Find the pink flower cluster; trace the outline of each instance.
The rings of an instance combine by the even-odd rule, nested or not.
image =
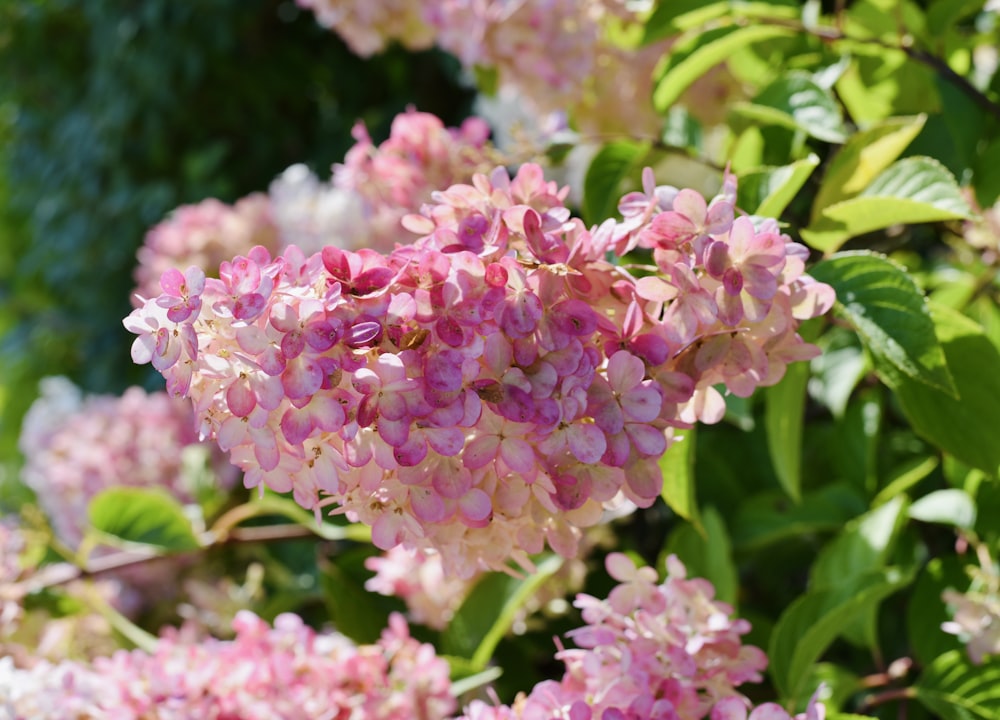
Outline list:
[[[776,223],[734,216],[735,178],[709,203],[695,191],[655,186],[648,172],[645,191],[625,196],[620,207],[625,219],[588,230],[563,204],[566,191],[543,179],[540,167],[528,164],[512,179],[503,168],[435,194],[435,202],[403,222],[419,237],[385,255],[366,249],[353,252],[330,246],[308,258],[294,246],[275,259],[262,247],[222,264],[219,279],[206,279],[198,269],[165,273],[162,293],[126,318],[125,326],[136,335],[131,356],[163,372],[170,393],[192,397],[203,435],[214,437],[245,473],[245,484],[289,492],[307,509],[336,504],[352,519],[371,525],[375,545],[434,548],[449,571],[468,578],[480,568],[502,569],[511,558],[526,567],[545,544],[572,558],[582,529],[600,521],[603,505],[622,492],[639,507],[650,506],[662,488],[659,460],[677,428],[720,420],[726,406],[717,386],[743,397],[780,379],[787,363],[818,354],[795,333],[800,320],[824,313],[833,302],[832,290],[803,274],[807,250],[780,233]],[[641,279],[608,260],[639,247],[651,250],[655,263]]]
[[[106,718],[110,720],[217,718],[239,718],[243,720],[347,720],[351,718],[378,718],[386,720],[441,719],[451,715],[456,705],[450,691],[448,663],[436,656],[432,646],[414,640],[401,616],[393,616],[377,644],[358,646],[337,633],[317,634],[293,614],[278,615],[272,627],[248,611],[242,611],[234,621],[235,639],[231,641],[208,640],[199,642],[173,631],[162,636],[153,653],[120,651],[109,658],[98,658],[90,665],[66,662],[54,666],[43,661],[27,669],[15,668],[9,658],[0,660],[0,717],[15,720],[65,720],[69,718]]]
[[[648,567],[637,568],[625,554],[613,553],[606,558],[607,571],[619,583],[604,601],[581,593],[575,601],[586,624],[568,633],[577,648],[560,648],[556,655],[567,667],[562,680],[546,680],[515,700],[512,706],[493,706],[474,700],[462,720],[697,720],[711,714],[712,720],[746,720],[748,702],[735,688],[745,682],[759,682],[768,660],[759,648],[743,645],[740,637],[750,630],[748,621],[731,618],[732,608],[714,599],[713,585],[702,579],[687,579],[684,566],[673,555],[667,560],[668,578],[658,585],[656,571]],[[789,720],[788,715],[771,703],[751,713],[752,720]]]
[[[642,11],[624,0],[441,0],[431,3],[402,0],[374,4],[365,0],[299,0],[299,4],[314,11],[320,24],[333,29],[358,55],[367,56],[380,51],[390,42],[397,41],[409,49],[425,49],[434,44],[457,57],[466,69],[487,68],[496,71],[499,87],[515,91],[542,112],[570,109],[584,129],[655,133],[660,124],[651,107],[652,73],[663,46],[640,50],[620,47],[611,37],[626,35],[620,30],[640,21]]]
[[[444,630],[462,603],[478,577],[464,579],[446,574],[439,554],[426,550],[407,549],[401,545],[388,549],[383,555],[367,558],[365,565],[376,574],[365,583],[366,590],[388,596],[398,597],[406,603],[408,620],[438,630]]]
[[[191,502],[195,489],[182,471],[185,449],[200,446],[189,405],[161,392],[149,393],[138,387],[131,387],[120,397],[108,395],[85,395],[66,378],[45,378],[41,384],[41,395],[30,408],[23,422],[19,445],[25,459],[21,477],[34,493],[61,541],[74,548],[79,544],[87,524],[87,505],[100,491],[113,486],[154,487],[166,489],[183,502]],[[236,469],[216,454],[215,470],[221,484],[229,486],[235,481]]]
[[[468,117],[459,128],[447,128],[435,115],[411,109],[394,117],[388,139],[376,147],[363,124],[358,123],[352,132],[357,143],[347,152],[344,163],[334,166],[332,182],[337,189],[350,192],[361,199],[366,222],[366,241],[363,246],[383,252],[389,252],[397,242],[410,242],[400,223],[405,215],[418,211],[425,202],[430,201],[433,192],[460,182],[468,182],[475,173],[485,171],[497,164],[500,158],[489,142],[490,128],[481,118]]]
[[[17,589],[15,584],[24,572],[21,559],[27,545],[24,537],[13,517],[0,515],[0,641],[12,633],[16,628],[23,614],[22,601],[23,591]]]
[[[177,208],[167,219],[150,230],[137,254],[133,307],[161,293],[160,280],[166,270],[197,267],[209,275],[216,274],[221,263],[261,245],[274,254],[293,244],[310,254],[329,244],[351,249],[366,247],[387,251],[408,236],[399,223],[406,214],[418,211],[435,190],[470,180],[474,173],[486,170],[499,162],[499,154],[488,141],[490,129],[481,118],[469,118],[458,128],[447,128],[435,115],[410,110],[395,117],[389,138],[376,147],[360,122],[353,131],[357,142],[348,152],[344,163],[334,166],[332,179],[323,182],[304,165],[292,165],[271,184],[267,194],[254,193],[229,205],[213,198]]]
[[[134,277],[137,287],[132,297],[133,305],[138,306],[147,298],[154,297],[160,293],[159,281],[163,273],[170,268],[184,269],[193,265],[208,271],[218,267],[220,263],[257,245],[262,245],[275,252],[279,249],[277,229],[272,221],[270,203],[266,194],[256,193],[239,200],[232,206],[211,197],[196,204],[180,206],[165,220],[151,229],[137,253],[138,263],[134,272]]]

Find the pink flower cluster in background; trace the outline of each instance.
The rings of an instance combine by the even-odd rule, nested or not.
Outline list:
[[[704,579],[687,579],[684,566],[673,556],[667,561],[668,578],[658,585],[656,571],[649,567],[637,568],[625,554],[613,553],[606,558],[607,570],[619,583],[605,600],[579,594],[575,604],[581,610],[585,625],[567,633],[577,648],[560,648],[556,656],[567,668],[561,680],[545,680],[517,698],[511,706],[492,705],[476,700],[467,708],[463,720],[538,720],[556,718],[571,720],[697,720],[711,714],[712,720],[746,720],[749,702],[735,688],[746,682],[759,682],[768,660],[759,648],[742,644],[741,637],[751,628],[745,620],[731,618],[732,608],[714,599],[714,587]],[[749,714],[753,720],[789,720],[789,715],[775,704],[765,704]],[[822,720],[823,710],[814,697],[808,720]]]
[[[489,142],[490,127],[480,118],[469,118],[458,128],[447,128],[435,115],[409,110],[394,117],[389,138],[376,147],[360,122],[354,129],[355,145],[348,151],[344,163],[335,165],[331,179],[323,182],[304,165],[292,165],[272,183],[267,194],[255,193],[229,205],[213,198],[178,208],[149,232],[137,254],[133,306],[161,293],[160,279],[167,269],[185,270],[192,266],[215,276],[221,263],[261,245],[274,254],[293,244],[310,255],[328,244],[354,250],[365,247],[387,252],[398,242],[409,242],[409,234],[401,227],[401,219],[431,199],[432,192],[459,182],[468,182],[476,172],[485,171],[497,164],[501,156]]]
[[[278,231],[271,217],[271,202],[266,194],[256,193],[243,198],[231,205],[212,198],[194,204],[179,207],[165,220],[151,229],[145,237],[143,246],[137,252],[137,264],[134,274],[136,289],[132,297],[133,306],[139,306],[144,299],[156,296],[161,292],[159,282],[163,272],[171,268],[184,269],[193,265],[207,270],[218,267],[220,263],[257,245],[262,245],[273,251],[279,250]]]
[[[195,269],[165,273],[160,294],[132,313],[124,323],[136,336],[132,358],[164,373],[170,393],[191,396],[203,435],[215,438],[245,473],[245,484],[289,492],[307,509],[331,505],[372,527],[375,545],[434,548],[448,570],[467,578],[481,568],[502,569],[510,559],[531,568],[529,556],[549,545],[565,557],[574,556],[581,529],[599,522],[604,504],[622,493],[641,508],[651,504],[662,488],[659,460],[678,428],[720,420],[726,407],[717,385],[743,397],[782,378],[786,363],[814,357],[819,351],[796,335],[798,321],[824,313],[833,303],[833,291],[803,274],[807,251],[780,232],[775,222],[734,216],[735,178],[728,177],[722,193],[709,203],[695,191],[656,186],[647,172],[644,189],[621,200],[622,221],[609,220],[589,231],[563,204],[566,191],[543,179],[540,167],[528,164],[513,179],[502,168],[436,194],[434,202],[403,222],[417,237],[387,254],[329,246],[308,258],[294,246],[275,259],[263,247],[224,263],[216,280]],[[651,250],[655,263],[641,279],[608,260],[639,247]]]
[[[468,70],[485,68],[497,72],[498,87],[515,91],[541,113],[570,109],[582,129],[654,134],[660,123],[651,108],[652,73],[663,46],[639,50],[621,47],[613,38],[628,35],[623,29],[638,23],[646,9],[641,4],[622,0],[446,0],[430,3],[410,2],[372,3],[365,0],[298,0],[300,6],[313,10],[319,23],[334,30],[357,55],[368,56],[380,51],[390,42],[398,42],[410,49],[425,49],[434,44],[457,57]]]
[[[373,718],[388,720],[437,720],[451,716],[457,704],[451,694],[447,662],[436,656],[433,647],[411,638],[406,623],[396,614],[376,644],[359,646],[337,633],[317,634],[293,614],[278,615],[272,627],[248,611],[241,612],[234,621],[234,641],[198,640],[170,630],[160,638],[154,652],[121,651],[88,665],[66,662],[54,665],[42,661],[27,669],[15,668],[10,658],[0,659],[0,719],[65,720],[69,718],[106,718],[110,720],[218,718],[239,718],[243,720],[275,720]]]
[[[48,517],[58,538],[73,549],[78,546],[88,523],[87,508],[91,499],[101,491],[114,486],[163,488],[183,502],[192,502],[194,489],[182,471],[185,448],[200,445],[190,406],[162,392],[149,393],[138,387],[131,387],[121,396],[85,395],[66,378],[54,377],[41,381],[41,395],[29,410],[23,423],[19,446],[25,458],[21,479],[35,492],[39,505]],[[228,486],[235,480],[236,469],[217,456],[215,467],[220,484]]]

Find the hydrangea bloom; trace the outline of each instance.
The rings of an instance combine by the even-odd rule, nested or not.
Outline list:
[[[23,571],[21,557],[26,548],[26,543],[22,533],[13,518],[0,516],[0,639],[5,638],[16,628],[23,613],[21,601],[23,593],[15,585]]]
[[[278,230],[282,247],[294,244],[308,254],[319,251],[328,243],[351,249],[363,248],[368,242],[368,226],[365,218],[366,208],[363,198],[355,191],[334,186],[332,181],[322,181],[304,164],[296,164],[288,168],[271,183],[268,192],[271,202],[271,213]],[[227,258],[246,253],[255,245],[251,244],[239,249]]]
[[[498,87],[516,92],[542,113],[570,109],[581,130],[592,132],[621,131],[656,134],[660,123],[651,105],[653,68],[662,54],[663,43],[640,49],[619,47],[611,37],[625,35],[620,28],[639,22],[643,9],[636,3],[614,0],[445,0],[431,3],[402,0],[374,3],[363,0],[299,0],[299,4],[314,11],[320,24],[334,30],[358,55],[367,56],[382,50],[389,42],[396,41],[411,49],[424,49],[434,44],[457,57],[466,69],[489,68],[496,72]]]
[[[173,211],[169,217],[148,232],[137,254],[138,263],[134,272],[137,287],[132,297],[133,305],[138,306],[146,299],[161,294],[160,278],[171,267],[182,271],[192,265],[207,271],[217,269],[220,263],[256,245],[262,245],[275,252],[279,247],[277,230],[272,220],[269,197],[260,193],[255,193],[239,200],[233,206],[211,198],[192,205],[184,205]]]
[[[667,560],[668,578],[658,585],[656,572],[649,567],[637,568],[624,554],[612,553],[606,560],[607,570],[618,583],[605,601],[583,594],[576,600],[585,624],[567,634],[577,648],[560,648],[556,656],[567,668],[561,680],[545,680],[515,700],[512,706],[492,706],[476,700],[466,710],[463,720],[528,720],[558,718],[570,720],[697,720],[711,714],[712,720],[747,720],[748,701],[735,688],[745,682],[758,682],[768,660],[759,648],[743,645],[740,637],[750,629],[745,620],[731,618],[733,608],[714,599],[714,587],[703,579],[687,579],[684,566],[673,556]],[[766,704],[750,713],[752,719],[790,720],[778,705]],[[813,698],[808,720],[822,720],[822,708]]]
[[[15,668],[10,658],[0,659],[0,717],[16,719],[61,720],[68,718],[240,718],[244,720],[288,720],[332,718],[381,718],[386,720],[439,719],[448,717],[454,710],[446,662],[436,656],[432,647],[413,640],[402,617],[394,615],[377,644],[359,646],[337,633],[317,634],[293,614],[278,615],[272,627],[248,611],[242,611],[234,621],[235,639],[198,641],[180,632],[169,632],[159,639],[155,652],[121,651],[87,665],[67,662],[57,665],[41,662],[28,669]]]
[[[19,446],[26,459],[21,478],[34,492],[60,540],[72,548],[77,547],[86,528],[88,503],[99,492],[112,486],[155,487],[166,489],[183,502],[191,502],[194,489],[182,473],[184,449],[199,443],[189,406],[163,393],[149,393],[138,387],[129,388],[121,397],[106,395],[86,396],[66,378],[45,378],[41,384],[41,395],[30,408],[23,422]],[[221,483],[230,484],[235,480],[235,469],[218,457],[217,469]]]
[[[245,473],[247,487],[266,485],[315,510],[331,504],[371,527],[376,546],[436,548],[449,571],[468,577],[481,568],[502,569],[510,558],[529,568],[528,556],[549,546],[572,558],[582,529],[600,521],[603,505],[622,492],[639,507],[651,505],[663,482],[658,462],[678,428],[721,419],[725,406],[717,385],[743,397],[782,378],[786,364],[818,354],[795,333],[800,320],[824,313],[833,302],[832,290],[804,275],[805,248],[790,241],[771,220],[756,228],[747,218],[734,218],[735,178],[710,202],[687,191],[656,187],[648,174],[645,191],[622,199],[623,220],[588,229],[562,204],[567,190],[543,179],[540,167],[528,164],[512,178],[502,168],[436,194],[433,203],[403,221],[416,238],[385,255],[366,248],[353,252],[330,246],[309,257],[293,246],[277,259],[261,247],[222,265],[219,279],[205,280],[198,313],[178,322],[168,317],[162,301],[153,298],[124,321],[135,335],[133,360],[151,363],[166,376],[169,390],[192,398],[204,437],[213,436]],[[657,273],[638,279],[606,258],[638,246],[652,250]]]
[[[364,125],[358,122],[353,131],[356,143],[347,153],[343,164],[334,165],[332,182],[335,188],[359,200],[365,220],[364,241],[353,245],[334,241],[326,242],[354,249],[365,247],[387,252],[398,242],[409,242],[408,236],[399,224],[406,214],[418,212],[423,203],[431,200],[432,192],[460,182],[468,182],[475,173],[487,170],[499,161],[499,157],[488,141],[490,131],[485,121],[476,117],[467,118],[459,128],[447,128],[435,115],[411,109],[394,117],[389,137],[378,146],[374,145]]]

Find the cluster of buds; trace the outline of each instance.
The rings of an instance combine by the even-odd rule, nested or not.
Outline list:
[[[365,717],[392,720],[443,720],[453,713],[456,703],[450,692],[447,663],[435,655],[433,647],[414,640],[401,616],[394,615],[377,644],[359,646],[337,633],[317,634],[293,614],[278,615],[272,627],[248,611],[240,612],[233,624],[236,635],[234,641],[196,640],[181,632],[169,631],[160,638],[154,651],[121,651],[86,664],[67,661],[55,665],[42,661],[29,668],[16,668],[11,658],[0,659],[0,717],[57,720],[72,718],[238,718],[246,720],[297,720],[301,718],[334,718]]]
[[[293,493],[299,504],[317,511],[329,504],[372,527],[373,540],[382,550],[402,544],[438,550],[448,571],[467,578],[481,568],[502,569],[511,558],[526,568],[546,543],[566,558],[574,556],[580,531],[600,521],[604,504],[622,493],[639,507],[648,507],[662,491],[660,460],[678,428],[720,420],[726,407],[718,386],[742,397],[781,378],[787,363],[819,353],[797,335],[798,321],[824,313],[833,302],[832,290],[804,275],[805,248],[790,241],[773,222],[734,216],[735,180],[728,176],[721,194],[709,203],[695,191],[656,186],[647,172],[644,191],[622,198],[623,221],[609,220],[589,231],[562,203],[567,191],[543,179],[541,168],[528,163],[512,179],[503,168],[435,194],[433,203],[403,220],[416,239],[385,254],[368,249],[351,252],[330,245],[308,258],[294,246],[275,259],[262,247],[222,264],[217,280],[196,269],[164,273],[161,293],[126,318],[135,362],[150,363],[165,376],[170,393],[191,396],[203,435],[215,438],[244,472],[246,485]],[[655,262],[640,279],[608,259],[638,248],[647,249]]]

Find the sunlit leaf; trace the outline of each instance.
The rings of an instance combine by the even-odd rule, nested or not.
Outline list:
[[[899,224],[911,224],[971,218],[973,214],[951,173],[937,161],[928,157],[913,157],[898,161],[883,172],[859,195],[822,208],[819,217],[801,232],[803,239],[815,249],[828,253],[835,251],[850,238]]]
[[[129,543],[138,543],[151,546],[166,551],[178,552],[197,549],[201,546],[189,520],[179,502],[164,490],[156,488],[115,487],[104,490],[92,499],[88,507],[88,514],[91,525],[103,535]]]
[[[695,495],[694,478],[695,447],[696,437],[695,428],[683,431],[662,457],[660,463],[664,479],[661,496],[670,508],[681,517],[691,522],[698,528],[701,524]]]
[[[813,205],[812,220],[816,221],[824,208],[859,194],[901,154],[923,127],[927,116],[920,115],[912,117],[891,118],[851,135],[843,147],[839,149],[826,169]]]
[[[794,72],[783,75],[763,89],[750,103],[740,103],[734,106],[733,111],[742,116],[762,122],[801,131],[810,136],[826,142],[841,143],[847,139],[840,107],[830,91],[820,86],[805,73]]]
[[[618,140],[604,145],[591,162],[584,180],[583,212],[585,220],[591,223],[598,223],[614,214],[622,194],[620,188],[624,180],[633,175],[638,176],[640,169],[639,164],[649,151],[648,143],[625,140]]]
[[[760,168],[739,174],[737,205],[748,213],[766,217],[779,217],[818,165],[819,158],[812,153],[807,157],[785,166]]]
[[[953,650],[933,660],[913,687],[917,699],[929,710],[945,720],[994,720],[1000,716],[1000,658],[995,658],[980,665],[974,665],[963,650]]]
[[[763,24],[752,24],[744,26],[732,25],[697,33],[692,39],[674,48],[658,79],[653,98],[654,104],[658,111],[664,112],[678,100],[683,92],[697,79],[703,75],[711,68],[728,58],[735,50],[753,43],[794,35],[796,30],[782,26]]]
[[[690,576],[703,577],[711,582],[715,588],[717,598],[735,607],[738,599],[738,576],[724,519],[714,507],[708,506],[702,514],[703,533],[688,522],[679,526],[671,535],[664,549],[664,554],[676,554],[685,565]],[[664,567],[661,561],[657,566]]]
[[[883,256],[867,252],[850,252],[834,256],[815,265],[810,272],[816,279],[832,285],[837,294],[837,308],[853,325],[874,359],[876,370],[887,384],[897,387],[904,377],[955,396],[955,388],[942,348],[935,335],[935,327],[922,292],[905,270]]]
[[[806,388],[809,376],[809,365],[805,363],[789,364],[784,378],[777,384],[766,389],[765,421],[768,447],[774,469],[779,481],[789,496],[798,503],[801,497],[801,464]]]
[[[963,490],[954,488],[935,491],[915,501],[909,509],[910,518],[926,522],[940,523],[971,530],[975,524],[976,516],[976,507],[975,502],[971,496]]]

